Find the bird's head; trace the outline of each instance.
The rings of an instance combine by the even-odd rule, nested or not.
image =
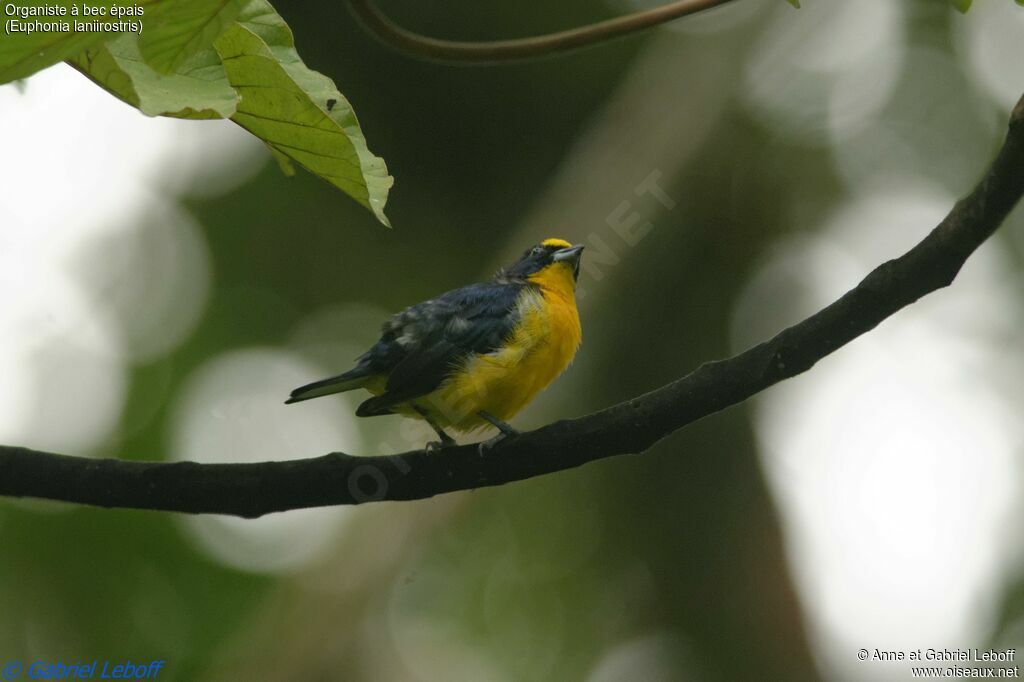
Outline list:
[[[502,274],[511,278],[535,280],[539,278],[565,278],[574,283],[579,274],[581,257],[584,248],[582,244],[573,245],[562,239],[550,238],[526,250],[519,260],[504,270]]]

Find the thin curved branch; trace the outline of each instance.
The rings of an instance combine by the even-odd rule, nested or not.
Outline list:
[[[640,452],[687,424],[740,402],[774,384],[810,369],[815,363],[925,295],[951,284],[968,257],[996,230],[1024,192],[1024,96],[1011,114],[1007,138],[985,177],[928,236],[902,256],[878,266],[855,287],[829,306],[767,341],[729,359],[704,364],[695,371],[656,390],[598,412],[573,420],[561,421],[504,441],[483,457],[472,444],[433,453],[414,451],[386,457],[364,457],[335,453],[314,459],[237,464],[163,463],[80,458],[0,445],[0,495],[44,498],[102,506],[233,515],[251,517],[292,509],[385,500],[415,500],[453,491],[493,486],[576,467],[599,459]]]
[[[349,0],[352,11],[370,32],[382,42],[402,52],[430,60],[476,64],[489,64],[541,57],[608,41],[726,3],[732,0],[678,0],[659,7],[573,29],[538,36],[516,39],[478,42],[469,42],[437,39],[412,32],[397,25],[377,8],[373,0]]]

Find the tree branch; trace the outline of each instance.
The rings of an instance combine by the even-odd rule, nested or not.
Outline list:
[[[255,517],[283,510],[383,500],[415,500],[453,491],[498,485],[571,468],[607,457],[642,452],[667,435],[703,417],[736,404],[778,382],[810,369],[815,363],[926,294],[949,285],[972,252],[994,232],[1024,192],[1024,96],[1011,113],[1007,138],[984,178],[927,237],[902,256],[878,266],[855,287],[829,306],[763,343],[729,359],[704,364],[694,372],[649,393],[578,419],[558,422],[502,442],[483,457],[472,444],[433,453],[414,451],[386,457],[363,457],[334,453],[314,459],[237,464],[160,463],[72,457],[0,445],[0,495],[44,498],[102,506]]]
[[[459,62],[469,64],[489,64],[542,57],[611,40],[732,1],[730,0],[677,0],[663,6],[573,29],[527,38],[478,42],[468,42],[437,39],[412,32],[397,25],[379,10],[372,0],[349,0],[352,11],[369,31],[385,44],[410,55],[437,61]]]

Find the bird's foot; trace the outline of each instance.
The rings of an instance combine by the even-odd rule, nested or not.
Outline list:
[[[439,451],[443,449],[457,445],[456,440],[446,433],[434,419],[430,415],[430,414],[419,406],[413,405],[413,409],[426,421],[439,437],[440,441],[431,441],[427,443],[424,448],[425,452],[430,453]]]
[[[519,434],[519,431],[514,428],[506,422],[492,415],[485,411],[479,411],[478,416],[491,424],[500,431],[496,436],[478,444],[478,453],[482,457],[496,445],[505,439]]]
[[[482,458],[499,443],[514,435],[518,435],[519,432],[511,428],[509,431],[500,431],[497,435],[478,444],[478,453]]]
[[[423,449],[428,453],[435,453],[447,448],[452,447],[457,445],[456,440],[446,435],[446,437],[439,441],[428,441]]]

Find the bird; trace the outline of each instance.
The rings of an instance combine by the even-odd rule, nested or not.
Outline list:
[[[355,410],[358,417],[398,414],[426,421],[441,440],[427,443],[427,451],[455,445],[456,441],[446,429],[466,434],[494,426],[499,434],[480,444],[481,453],[518,432],[507,422],[568,367],[581,344],[582,332],[575,296],[584,245],[550,237],[527,249],[516,262],[500,270],[489,280],[458,288],[406,308],[383,323],[379,339],[346,372],[293,389],[286,404],[364,388],[372,395]]]

